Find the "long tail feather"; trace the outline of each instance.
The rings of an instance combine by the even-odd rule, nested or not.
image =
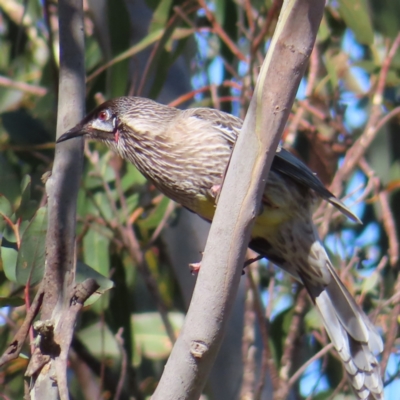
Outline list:
[[[382,400],[384,396],[379,364],[374,354],[382,352],[383,348],[382,339],[368,318],[357,304],[339,278],[326,254],[326,266],[331,276],[328,285],[319,293],[302,277],[303,282],[307,288],[322,318],[323,323],[334,346],[343,362],[351,383],[359,399],[366,400],[370,394],[377,400]],[[321,245],[320,251],[326,253]]]

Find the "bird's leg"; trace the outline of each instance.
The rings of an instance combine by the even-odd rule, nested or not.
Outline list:
[[[200,269],[201,265],[201,260],[200,262],[192,263],[189,264],[189,268],[192,275],[197,275]]]
[[[201,265],[201,261],[199,262],[193,263],[189,263],[189,268],[192,275],[197,275],[200,269]],[[200,251],[200,253],[202,256],[204,252],[202,251]]]
[[[244,268],[245,268],[253,263],[258,261],[264,258],[266,258],[266,257],[262,255],[258,255],[257,257],[251,258],[245,261],[243,269]]]
[[[215,184],[217,185],[213,185],[208,191],[210,195],[213,199],[216,199],[218,196],[220,192],[221,188],[221,184]]]
[[[259,255],[257,257],[249,259],[244,262],[243,267],[242,275],[246,274],[245,273],[245,268],[253,263],[262,259],[266,257],[265,256]],[[189,264],[190,271],[192,275],[197,275],[200,269],[201,265],[201,260],[200,262],[192,263]]]
[[[242,275],[246,274],[245,273],[245,268],[253,263],[258,261],[264,258],[265,258],[265,256],[259,255],[257,257],[251,258],[245,261],[243,267]]]

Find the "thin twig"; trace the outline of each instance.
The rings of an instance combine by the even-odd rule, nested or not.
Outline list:
[[[388,237],[389,244],[389,248],[390,264],[393,268],[396,266],[399,259],[399,247],[398,238],[395,225],[394,216],[390,207],[388,195],[388,191],[381,191],[379,194],[379,200],[381,205],[383,225],[386,233]]]
[[[148,78],[150,74],[156,65],[162,50],[168,40],[172,37],[174,30],[181,19],[181,15],[175,12],[170,18],[167,23],[165,27],[163,34],[153,47],[151,53],[148,57],[146,65],[141,73],[141,77],[140,82],[135,94],[139,96],[142,95],[145,83],[148,82]],[[197,11],[198,5],[194,5],[190,0],[185,2],[181,6],[181,10],[185,13],[189,14]],[[133,94],[134,90],[134,86],[132,84],[129,93]]]
[[[255,348],[254,344],[255,340],[255,322],[256,318],[254,308],[254,292],[250,289],[248,280],[247,282],[244,317],[244,325],[242,343],[243,369],[243,377],[240,397],[241,399],[254,398],[254,384],[256,372],[255,352]]]
[[[333,392],[329,397],[327,400],[332,400],[336,399],[337,394],[341,392],[345,385],[347,384],[348,380],[347,376],[345,374],[342,379]]]
[[[251,53],[253,53],[253,54],[257,51],[268,32],[271,26],[272,22],[276,19],[277,19],[279,12],[282,6],[283,0],[274,0],[274,1],[269,10],[264,24],[263,24],[262,28],[257,37],[255,37],[252,43]]]
[[[128,359],[126,351],[124,347],[124,341],[122,336],[123,332],[123,328],[120,328],[115,336],[121,355],[121,369],[120,376],[114,397],[114,400],[119,400],[119,399],[121,395],[126,376],[127,372]]]
[[[379,123],[379,117],[382,112],[381,106],[383,101],[383,94],[389,69],[390,66],[400,44],[400,32],[395,39],[386,57],[383,62],[375,92],[372,99],[372,106],[369,119],[363,133],[348,152],[343,163],[343,167],[338,171],[332,184],[333,193],[340,193],[342,181],[345,180],[357,165],[359,161],[376,136],[381,127],[388,121],[387,117],[383,122]]]
[[[292,365],[296,348],[296,343],[301,333],[300,329],[306,308],[307,302],[307,291],[302,287],[297,297],[296,303],[288,333],[285,339],[284,346],[283,345],[284,351],[281,360],[279,394],[281,399],[286,399],[289,393],[291,386],[289,383],[289,375],[292,368]]]
[[[389,195],[388,191],[381,189],[382,185],[380,179],[376,176],[375,172],[369,165],[365,158],[361,158],[359,162],[359,166],[368,177],[370,181],[374,183],[376,191],[376,196],[381,206],[382,219],[384,228],[386,233],[388,237],[389,244],[389,248],[390,264],[392,267],[396,266],[399,258],[399,247],[395,221],[394,216],[390,207],[388,195]]]
[[[200,6],[204,9],[205,13],[213,28],[214,33],[221,39],[236,57],[242,61],[247,61],[246,57],[240,50],[237,46],[230,38],[221,26],[216,20],[215,16],[208,7],[205,0],[199,0]]]
[[[292,387],[295,383],[302,375],[308,367],[310,365],[317,360],[326,354],[333,348],[333,344],[331,343],[325,346],[318,352],[306,362],[291,376],[287,383],[289,387]]]
[[[313,92],[316,81],[317,76],[319,67],[319,55],[318,46],[314,45],[314,47],[310,57],[310,62],[309,71],[305,93],[306,98],[310,98]],[[295,135],[298,129],[300,122],[303,118],[305,113],[305,107],[304,103],[299,103],[300,105],[294,115],[288,128],[288,133],[285,139],[290,141],[288,143],[293,143],[295,139]]]
[[[160,222],[157,227],[154,231],[151,237],[146,245],[146,249],[153,245],[156,240],[159,236],[165,226],[171,215],[175,209],[175,205],[177,204],[170,200],[163,216]]]
[[[390,312],[389,317],[389,325],[386,337],[385,345],[381,360],[381,370],[383,374],[386,370],[389,358],[393,350],[393,347],[397,337],[398,331],[398,319],[400,312],[400,303],[397,303]],[[394,293],[400,293],[400,275],[398,275],[396,283],[394,287]]]
[[[265,378],[269,369],[272,385],[274,392],[279,389],[279,376],[270,347],[270,340],[267,326],[268,322],[265,317],[264,308],[260,300],[260,294],[252,273],[250,268],[247,273],[247,277],[254,297],[254,307],[260,328],[263,344],[262,363],[259,383],[256,394],[257,399],[261,393],[265,383]]]
[[[39,311],[42,304],[44,294],[44,290],[43,285],[40,285],[39,289],[25,317],[25,319],[18,331],[15,335],[12,341],[8,346],[6,350],[3,354],[0,359],[0,367],[19,356],[20,352],[28,334],[32,323],[34,319],[37,315]]]
[[[193,90],[178,97],[176,99],[169,103],[170,108],[171,107],[177,107],[182,104],[189,100],[193,99],[196,94],[203,93],[211,90],[212,85],[210,84],[211,85],[206,85],[200,88]],[[240,92],[242,90],[242,86],[238,83],[233,81],[227,80],[218,85],[220,86],[218,87],[230,87],[236,89]]]
[[[363,132],[346,154],[342,167],[337,172],[329,189],[339,197],[343,189],[343,183],[355,169],[363,156],[380,130],[391,118],[399,113],[398,107],[379,120],[382,110],[383,94],[387,77],[392,60],[400,44],[400,32],[393,43],[386,57],[383,62],[378,81],[372,100],[372,106],[369,115],[369,119]],[[332,208],[327,208],[327,204],[322,204],[320,212],[325,213],[325,218],[324,223],[320,226],[319,231],[321,238],[325,237],[328,231],[329,226],[329,222],[333,213]]]
[[[0,76],[0,86],[12,89],[20,90],[20,91],[41,97],[47,94],[48,90],[46,88],[31,84],[26,83],[12,80],[9,78],[2,76]]]

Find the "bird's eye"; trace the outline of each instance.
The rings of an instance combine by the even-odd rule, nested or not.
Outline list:
[[[100,111],[98,115],[98,119],[102,121],[107,121],[110,117],[110,112],[107,110],[103,110],[101,111]]]

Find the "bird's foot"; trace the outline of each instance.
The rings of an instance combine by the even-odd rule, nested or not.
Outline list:
[[[215,184],[217,185],[213,185],[209,190],[208,188],[209,195],[212,197],[210,198],[216,199],[218,196],[221,190],[221,185],[219,184]]]
[[[265,258],[265,256],[259,255],[257,257],[251,258],[245,261],[243,269],[244,268],[245,268],[253,263],[258,261],[264,258]]]
[[[198,263],[190,263],[189,266],[190,271],[192,275],[197,275],[199,271],[201,266],[201,262],[196,262]]]
[[[246,260],[244,263],[242,271],[242,275],[246,274],[245,273],[245,268],[251,264],[264,258],[266,257],[260,255],[256,257]],[[190,271],[192,275],[197,275],[200,269],[201,265],[201,260],[200,262],[192,263],[189,264]]]

